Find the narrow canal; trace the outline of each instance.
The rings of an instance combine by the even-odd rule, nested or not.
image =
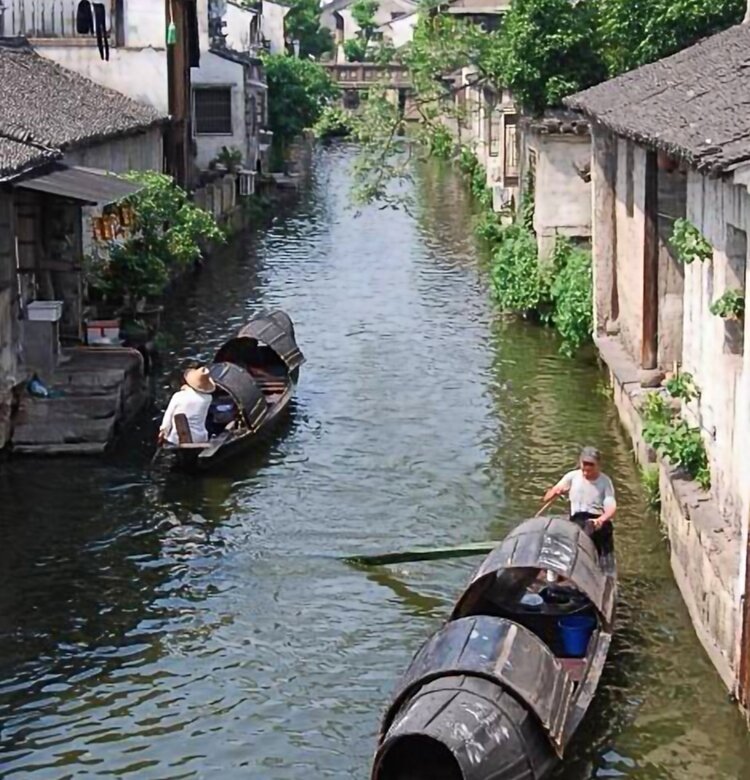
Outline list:
[[[413,215],[369,208],[358,218],[347,208],[351,151],[343,147],[318,153],[311,186],[297,205],[245,245],[204,270],[193,292],[172,303],[168,335],[175,346],[157,379],[159,403],[165,404],[176,369],[188,359],[204,359],[259,306],[281,306],[292,314],[305,356],[296,408],[273,445],[216,475],[198,479],[150,474],[146,424],[105,461],[16,461],[0,467],[0,776],[35,780],[86,777],[295,779],[367,777],[378,720],[395,681],[418,646],[439,624],[476,561],[404,565],[363,573],[340,560],[349,553],[499,537],[538,507],[542,490],[573,464],[579,445],[591,441],[602,447],[619,493],[618,533],[623,600],[615,645],[597,700],[558,777],[568,780],[601,777],[726,779],[750,777],[750,748],[743,724],[698,645],[669,571],[666,549],[654,519],[647,511],[627,443],[618,426],[603,376],[592,363],[563,359],[553,334],[500,319],[489,301],[471,233],[469,202],[451,174],[423,171],[415,185]]]

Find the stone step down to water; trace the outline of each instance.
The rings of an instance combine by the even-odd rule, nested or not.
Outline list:
[[[102,453],[114,438],[119,425],[142,407],[147,398],[144,379],[142,356],[135,350],[116,348],[76,348],[65,351],[62,361],[47,384],[61,396],[49,398],[35,398],[27,394],[22,398],[15,416],[12,439],[14,453],[45,455],[90,455]]]

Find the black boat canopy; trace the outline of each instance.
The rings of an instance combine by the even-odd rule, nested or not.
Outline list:
[[[252,431],[256,431],[268,413],[268,404],[261,390],[253,380],[249,373],[233,363],[214,363],[209,367],[210,374],[218,386],[230,395],[240,410],[248,427]]]
[[[305,358],[296,343],[293,323],[287,314],[279,309],[271,312],[262,312],[251,319],[239,332],[236,337],[226,342],[220,349],[215,358],[217,362],[237,360],[237,356],[241,354],[242,348],[249,340],[260,342],[271,348],[286,365],[289,371],[293,371],[301,366],[305,362]]]
[[[451,616],[452,621],[470,614],[480,598],[491,590],[491,599],[501,603],[515,600],[541,570],[550,570],[569,580],[571,584],[586,595],[596,609],[605,628],[611,627],[614,607],[614,582],[600,567],[598,554],[592,541],[577,525],[562,517],[541,517],[528,520],[520,524],[486,558],[459,599]]]
[[[542,724],[555,750],[561,755],[566,716],[574,690],[573,681],[547,646],[531,631],[511,620],[484,615],[451,621],[428,640],[417,653],[397,688],[397,693],[382,723],[380,741],[384,739],[402,709],[420,688],[433,680],[449,675],[465,675],[476,676],[493,681],[511,692],[529,707]]]

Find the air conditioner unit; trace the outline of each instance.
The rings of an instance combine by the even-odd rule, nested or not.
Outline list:
[[[239,192],[240,196],[249,196],[255,194],[255,172],[253,171],[243,169],[239,171]]]

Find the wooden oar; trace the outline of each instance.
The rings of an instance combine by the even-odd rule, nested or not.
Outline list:
[[[376,555],[353,556],[346,558],[347,562],[367,566],[378,566],[397,563],[464,557],[488,553],[498,545],[499,541],[488,541],[486,542],[475,542],[453,547],[433,548],[418,548],[399,552]]]
[[[346,559],[350,563],[366,566],[377,566],[398,563],[466,557],[483,554],[489,554],[500,542],[491,540],[484,542],[475,542],[451,547],[429,548],[418,548],[399,552],[376,555],[353,556]],[[539,517],[557,500],[558,496],[554,496],[550,501],[546,502],[536,514],[535,517]]]

